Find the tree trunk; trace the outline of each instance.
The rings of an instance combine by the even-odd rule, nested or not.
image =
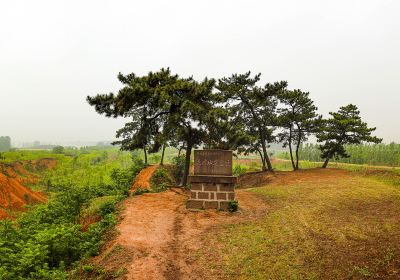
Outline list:
[[[262,135],[261,140],[262,148],[264,156],[263,155],[264,159],[263,166],[263,171],[266,171],[267,169],[268,167],[268,171],[273,171],[271,162],[270,161],[267,150],[265,141],[263,136]],[[265,164],[267,164],[267,168],[266,168]]]
[[[148,164],[147,153],[145,145],[143,148],[144,154],[144,162],[146,166]]]
[[[288,138],[289,145],[290,157],[293,170],[296,170],[296,166],[295,165],[293,156],[292,141],[292,129],[290,126],[289,131],[289,140]]]
[[[266,169],[265,166],[265,161],[262,153],[261,150],[257,149],[257,150],[259,153],[260,157],[262,161],[263,166],[263,170]]]
[[[272,173],[273,170],[271,162],[268,155],[267,150],[264,156],[265,160],[265,161],[267,165],[268,169],[268,171],[271,171]]]
[[[299,150],[301,142],[301,138],[302,138],[300,131],[299,133],[298,140],[296,146],[296,163],[295,170],[298,170],[299,168]]]
[[[190,161],[192,148],[193,147],[192,143],[188,142],[187,144],[185,160],[185,168],[182,180],[182,186],[184,186],[184,188],[187,184],[187,178],[189,174],[190,165]]]
[[[329,162],[330,158],[330,156],[328,156],[325,161],[322,167],[322,168],[326,168]]]
[[[162,149],[162,152],[160,164],[162,166],[164,163],[164,158],[166,145],[164,142]]]
[[[178,152],[178,157],[182,156],[181,155],[181,153],[184,148],[184,146],[180,146]]]

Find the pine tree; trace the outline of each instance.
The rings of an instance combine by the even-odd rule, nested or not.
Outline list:
[[[246,153],[256,152],[259,153],[263,166],[263,170],[268,170],[272,171],[272,165],[269,158],[268,149],[269,143],[275,142],[275,137],[274,132],[276,125],[276,110],[278,102],[277,96],[280,91],[286,88],[287,82],[277,82],[273,84],[266,84],[264,87],[256,86],[260,79],[260,74],[251,77],[251,71],[244,74],[235,74],[227,78],[223,78],[218,81],[217,87],[225,105],[225,108],[229,110],[229,121],[231,124],[227,138],[231,148]]]
[[[350,156],[346,151],[345,145],[353,144],[354,145],[358,145],[366,142],[373,143],[379,143],[383,140],[371,135],[377,128],[368,128],[367,123],[361,121],[360,112],[356,106],[351,104],[340,108],[338,112],[330,112],[331,118],[324,121],[323,129],[317,134],[318,142],[323,143],[320,147],[322,153],[321,156],[325,161],[322,168],[326,168],[331,158],[347,158]]]
[[[133,120],[128,123],[121,129],[117,131],[117,137],[123,139],[113,144],[120,144],[122,149],[131,150],[142,148],[145,154],[148,147],[149,152],[156,152],[169,141],[173,143],[184,143],[186,150],[185,172],[182,184],[186,185],[187,176],[189,172],[190,160],[192,149],[201,144],[207,137],[207,124],[213,111],[213,98],[212,90],[216,81],[207,78],[199,83],[192,78],[181,78],[177,75],[171,75],[170,69],[162,69],[157,72],[151,72],[144,76],[138,77],[134,73],[126,75],[119,74],[118,78],[124,86],[117,94],[102,94],[92,97],[88,96],[87,100],[90,105],[94,106],[96,111],[109,117],[129,117]]]
[[[284,90],[279,96],[279,100],[285,106],[279,109],[280,114],[279,117],[279,124],[284,130],[279,135],[279,141],[283,143],[284,147],[288,146],[293,170],[299,170],[299,150],[303,142],[306,141],[311,133],[315,132],[321,121],[321,116],[317,115],[317,108],[309,97],[309,92],[304,92],[300,90]],[[293,154],[293,148],[295,148],[295,157]]]

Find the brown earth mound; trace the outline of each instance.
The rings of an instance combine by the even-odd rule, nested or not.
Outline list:
[[[56,164],[56,159],[39,159],[41,160],[36,160],[20,162],[16,162],[11,164],[0,164],[0,220],[7,217],[12,218],[9,213],[15,211],[25,211],[24,205],[30,205],[47,202],[47,198],[42,192],[35,192],[26,186],[26,184],[34,184],[38,182],[39,178],[36,174],[31,173],[54,168]]]
[[[133,192],[134,192],[139,188],[143,190],[146,189],[150,190],[151,187],[150,180],[154,172],[157,170],[158,166],[159,165],[151,165],[141,170],[138,175],[137,175],[135,180],[130,191]]]

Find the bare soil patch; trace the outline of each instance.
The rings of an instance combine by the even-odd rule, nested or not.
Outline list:
[[[11,212],[16,211],[25,211],[24,205],[28,204],[30,205],[38,203],[43,203],[47,201],[47,197],[41,192],[35,192],[25,185],[30,184],[36,184],[40,178],[32,172],[37,171],[54,168],[56,164],[56,160],[52,159],[42,159],[38,160],[18,162],[10,164],[0,164],[0,219],[7,217],[12,218]]]
[[[127,272],[122,279],[205,279],[210,272],[198,264],[196,254],[204,244],[202,238],[206,232],[209,232],[220,225],[239,222],[245,220],[254,219],[265,213],[267,209],[255,195],[240,190],[237,194],[241,208],[239,212],[235,213],[219,212],[211,210],[207,211],[191,211],[186,208],[187,192],[177,187],[162,193],[151,193],[129,198],[125,201],[121,217],[121,222],[117,227],[119,234],[116,239],[111,242],[103,253],[94,260],[95,264],[103,267],[110,271],[116,271],[125,267]]]
[[[145,168],[140,171],[132,185],[130,192],[134,192],[138,189],[141,188],[139,189],[146,190],[144,189],[150,190],[151,188],[150,180],[155,171],[157,170],[158,166],[159,165],[151,165]]]

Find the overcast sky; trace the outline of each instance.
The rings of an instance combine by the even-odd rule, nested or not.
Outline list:
[[[244,71],[261,72],[263,83],[287,79],[290,88],[299,88],[309,92],[322,114],[337,110],[339,106],[353,103],[359,106],[363,117],[370,125],[378,127],[376,134],[388,142],[393,141],[400,142],[399,120],[400,116],[400,1],[393,0],[277,1],[237,1],[233,0],[195,1],[186,0],[142,1],[71,1],[27,1],[0,1],[0,135],[10,135],[15,143],[37,140],[53,143],[63,143],[76,140],[93,141],[113,139],[116,131],[125,120],[108,119],[97,114],[85,101],[85,96],[116,91],[121,87],[116,78],[118,72],[143,74],[166,67],[183,76],[192,75],[200,80],[206,76],[217,78]]]

